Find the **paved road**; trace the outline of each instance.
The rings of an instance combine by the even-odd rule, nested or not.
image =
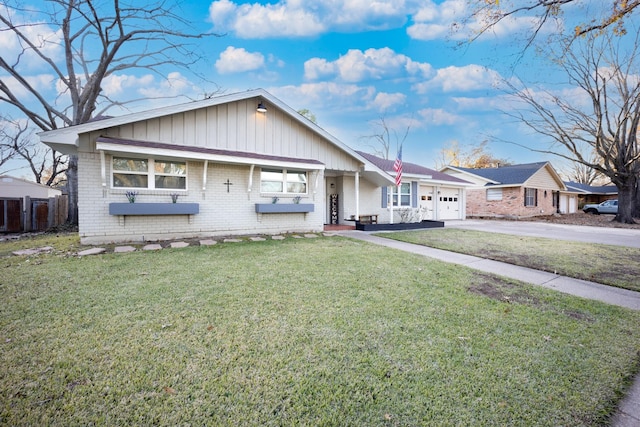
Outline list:
[[[614,228],[555,224],[540,222],[487,220],[445,221],[445,228],[456,228],[526,236],[542,237],[581,242],[605,244],[640,248],[640,230],[619,228]]]

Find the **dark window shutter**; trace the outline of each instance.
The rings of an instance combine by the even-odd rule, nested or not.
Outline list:
[[[382,188],[382,192],[381,207],[383,208],[387,208],[388,196],[388,187],[384,186]]]
[[[416,181],[412,181],[411,184],[411,197],[412,195],[411,206],[412,208],[416,208],[418,205],[418,182]]]

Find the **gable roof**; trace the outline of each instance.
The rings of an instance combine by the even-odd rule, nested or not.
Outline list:
[[[549,162],[536,162],[534,163],[520,164],[489,168],[468,168],[452,166],[448,166],[442,169],[448,169],[484,179],[486,182],[485,186],[500,186],[504,187],[513,186],[522,186],[537,173],[545,167],[560,187],[565,188],[564,184],[560,177]]]
[[[584,194],[593,194],[610,195],[617,194],[618,190],[615,185],[603,186],[593,186],[586,184],[578,183],[570,181],[565,181],[564,183],[568,190]]]
[[[441,172],[412,163],[402,161],[402,170],[404,175],[413,176],[419,178],[459,185],[469,185],[469,182],[445,173]],[[395,175],[394,164],[396,159],[392,160],[385,159],[360,151],[355,151],[382,170],[394,175]]]
[[[523,184],[539,170],[546,165],[547,162],[539,162],[535,163],[512,165],[490,168],[480,168],[476,169],[472,168],[454,167],[450,167],[460,171],[470,173],[487,179],[497,184],[506,185],[514,185]]]
[[[40,192],[45,191],[51,195],[59,195],[63,192],[59,189],[55,188],[42,184],[27,180],[27,179],[18,178],[8,175],[0,175],[0,195],[5,195],[9,192],[8,188],[11,186],[19,186],[23,189],[29,189],[32,191]],[[29,195],[28,192],[23,195]]]
[[[256,89],[243,92],[218,96],[203,100],[186,103],[139,112],[116,117],[104,116],[97,120],[93,120],[83,124],[42,132],[38,134],[42,142],[64,154],[77,154],[79,142],[79,135],[101,130],[162,117],[250,99],[255,97],[258,101],[277,108],[289,117],[315,132],[348,155],[354,158],[363,165],[361,173],[369,180],[381,186],[389,185],[394,182],[393,178],[355,151],[314,123],[263,89]]]

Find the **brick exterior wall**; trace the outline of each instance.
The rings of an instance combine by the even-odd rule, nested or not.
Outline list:
[[[502,188],[502,200],[487,200],[487,189],[467,189],[466,213],[468,217],[485,217],[502,216],[525,217],[548,215],[555,213],[557,209],[553,205],[553,199],[552,190],[537,188],[537,206],[524,206],[525,191],[525,187],[511,187],[509,188]]]
[[[250,166],[228,165],[209,163],[206,189],[202,191],[203,162],[188,161],[188,191],[162,190],[139,190],[137,201],[143,203],[171,203],[170,193],[180,192],[178,203],[199,203],[199,214],[193,215],[122,216],[109,214],[109,203],[126,203],[125,190],[110,188],[110,171],[111,157],[106,155],[107,177],[106,187],[102,186],[100,154],[96,153],[80,152],[78,173],[79,189],[79,232],[82,244],[92,244],[131,241],[147,241],[199,237],[210,237],[231,235],[278,234],[293,232],[318,232],[324,229],[323,187],[324,179],[322,171],[318,180],[319,188],[314,196],[315,172],[309,174],[309,193],[300,203],[315,203],[315,211],[310,213],[270,214],[259,214],[255,212],[255,203],[271,203],[271,195],[260,195],[260,167],[254,169],[252,192],[248,191]],[[278,203],[292,203],[292,198],[281,196]],[[228,192],[224,183],[228,179],[232,184]]]

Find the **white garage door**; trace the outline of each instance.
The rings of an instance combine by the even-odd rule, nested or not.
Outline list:
[[[438,209],[439,213],[438,218],[440,220],[445,220],[460,219],[460,205],[461,201],[459,189],[441,188],[438,197]]]

